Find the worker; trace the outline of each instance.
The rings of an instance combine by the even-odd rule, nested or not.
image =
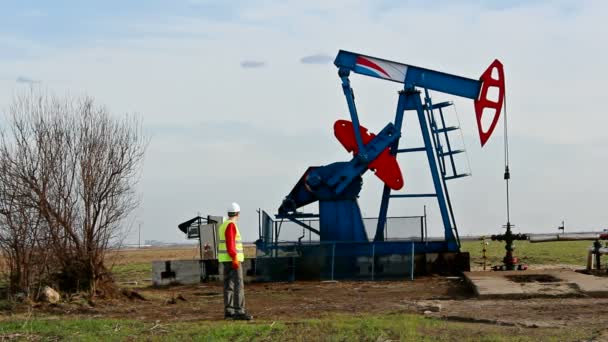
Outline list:
[[[227,210],[228,218],[219,228],[219,236],[218,261],[222,263],[224,280],[224,315],[225,319],[241,320],[251,320],[252,316],[246,313],[245,308],[243,273],[241,264],[244,260],[244,252],[240,233],[237,224],[240,213],[240,206],[233,202]]]

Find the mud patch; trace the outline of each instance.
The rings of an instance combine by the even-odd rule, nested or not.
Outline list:
[[[518,283],[557,283],[562,281],[562,280],[552,275],[548,274],[524,274],[520,275],[507,275],[504,277],[511,281]]]
[[[209,297],[222,296],[223,294],[219,292],[196,292],[192,295],[204,297]]]

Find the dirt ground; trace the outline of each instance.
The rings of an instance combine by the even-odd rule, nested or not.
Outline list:
[[[461,278],[435,276],[417,277],[414,281],[388,282],[306,282],[284,283],[254,283],[246,285],[247,308],[256,318],[266,320],[312,318],[334,313],[420,313],[447,319],[531,327],[554,327],[583,326],[598,329],[608,328],[608,298],[544,298],[521,300],[478,300]],[[118,318],[133,317],[144,320],[182,321],[207,319],[212,320],[223,319],[223,300],[221,283],[208,283],[198,285],[163,288],[144,287],[136,289],[146,300],[119,300],[101,301],[93,306],[68,304],[64,307],[47,308],[52,311],[57,310],[65,313]],[[183,247],[122,251],[115,259],[117,264],[148,262],[155,259],[167,260],[198,258],[198,249],[194,247]],[[551,268],[575,269],[581,266],[569,265],[535,265],[532,269]]]
[[[366,314],[416,313],[455,321],[472,322],[531,328],[535,327],[576,328],[592,329],[608,339],[608,298],[535,298],[523,300],[493,299],[478,300],[460,277],[424,276],[414,280],[375,282],[306,282],[284,283],[252,283],[245,286],[248,311],[258,320],[265,321],[279,320],[284,321],[321,317],[337,313]],[[223,304],[222,287],[220,283],[203,283],[195,285],[158,288],[149,286],[130,288],[129,291],[135,291],[145,299],[101,299],[91,302],[80,297],[54,306],[38,304],[38,312],[81,318],[117,318],[147,321],[178,322],[223,319]],[[196,258],[198,252],[194,248],[184,249],[177,248],[160,250],[139,250],[125,253],[116,259],[116,264],[127,263],[144,263],[156,259]]]
[[[568,327],[587,328],[600,331],[607,329],[608,315],[608,298],[551,298],[520,300],[479,300],[474,297],[461,279],[435,277],[420,277],[413,281],[391,282],[307,282],[285,283],[259,283],[246,285],[247,309],[259,320],[272,321],[321,317],[334,313],[351,313],[355,314],[374,313],[418,313],[450,320],[527,327]],[[177,286],[166,288],[154,288],[150,287],[135,289],[146,299],[128,299],[100,300],[92,303],[76,300],[71,303],[40,307],[45,313],[83,317],[127,318],[153,322],[159,320],[165,322],[213,320],[223,320],[223,302],[221,285],[213,283],[188,286]]]

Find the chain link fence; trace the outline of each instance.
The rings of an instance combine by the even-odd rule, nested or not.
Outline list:
[[[414,243],[426,240],[426,221],[424,216],[388,217],[384,230],[385,242],[373,242],[378,223],[378,218],[363,218],[369,242],[321,242],[318,235],[296,223],[288,220],[275,220],[264,211],[260,211],[260,242],[264,248],[257,248],[255,264],[255,275],[257,279],[264,281],[327,280],[368,280],[391,279],[413,279],[414,271]],[[319,231],[319,218],[301,218],[300,222]]]
[[[281,243],[266,253],[259,249],[255,261],[255,278],[262,281],[329,280],[370,280],[393,279],[413,279],[415,266],[414,241],[397,242],[361,243],[324,242],[295,244],[296,243]],[[388,252],[384,244],[399,243],[401,252],[397,254]]]
[[[287,220],[273,220],[266,212],[262,211],[260,223],[260,238],[264,241],[265,245],[281,242],[297,242],[301,243],[306,242],[310,243],[319,241],[319,236],[311,231],[306,229],[294,222]],[[385,240],[400,240],[425,241],[426,237],[426,223],[425,216],[402,216],[398,217],[388,217],[384,229],[384,234]],[[363,221],[369,241],[373,241],[377,228],[378,222],[378,218],[364,218]],[[299,220],[314,229],[320,230],[319,218],[304,218]]]

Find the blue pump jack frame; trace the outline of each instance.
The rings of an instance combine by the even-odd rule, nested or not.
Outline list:
[[[433,107],[427,90],[432,90],[471,99],[477,99],[482,85],[481,81],[368,56],[341,50],[338,54],[334,63],[338,68],[351,119],[354,127],[354,132],[359,151],[365,151],[359,129],[360,125],[354,99],[354,94],[350,84],[349,76],[351,72],[404,84],[403,90],[399,94],[394,124],[396,131],[401,132],[404,116],[404,112],[408,110],[416,112],[424,143],[424,147],[399,150],[399,138],[390,145],[390,154],[425,151],[428,161],[436,193],[426,194],[391,194],[391,189],[385,185],[383,191],[376,233],[374,239],[374,243],[384,241],[384,228],[386,224],[390,197],[436,197],[438,202],[444,228],[445,243],[435,243],[422,249],[428,252],[459,251],[460,245],[457,230],[452,210],[444,172],[440,173],[435,143],[431,136],[430,127],[425,111],[432,112]],[[424,105],[421,99],[421,93],[417,88],[424,89],[426,95]],[[367,155],[362,155],[358,158],[367,159]]]

